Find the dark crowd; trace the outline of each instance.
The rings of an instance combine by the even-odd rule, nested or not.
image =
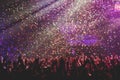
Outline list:
[[[9,57],[4,57],[4,59],[1,55],[0,60],[0,80],[120,80],[120,56],[116,55],[100,56],[102,55],[93,55],[95,54],[90,55],[81,54],[81,55],[65,57],[67,56],[60,56],[44,58],[36,57],[38,58],[29,58],[21,56],[19,56],[16,60],[12,61],[7,58]]]

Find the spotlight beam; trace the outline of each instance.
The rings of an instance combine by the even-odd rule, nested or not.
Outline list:
[[[36,9],[34,9],[30,12],[26,14],[24,13],[21,15],[24,17],[17,19],[19,20],[14,20],[14,17],[13,20],[9,20],[13,17],[8,18],[8,22],[9,21],[5,26],[4,30],[6,30],[6,29],[11,27],[19,23],[23,20],[24,20],[30,16],[31,15],[33,15],[37,13],[38,12],[39,12],[47,7],[48,7],[53,4],[57,2],[59,0],[53,0],[49,1],[49,2],[45,4],[45,2],[41,2],[38,4],[41,5],[40,3],[44,3],[42,6],[37,9],[37,5],[35,8]],[[33,4],[33,6],[34,6],[34,5]],[[13,16],[14,16],[14,15],[13,14]]]

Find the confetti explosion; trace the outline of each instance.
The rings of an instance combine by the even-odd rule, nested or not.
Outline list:
[[[120,1],[118,0],[65,0],[15,0],[1,0],[0,3],[0,53],[1,55],[10,54],[8,55],[14,57],[20,54],[27,56],[34,56],[41,55],[39,56],[56,55],[62,55],[71,54],[73,50],[77,53],[83,52],[88,53],[92,53],[94,52],[106,54],[117,53],[119,54],[120,48]]]

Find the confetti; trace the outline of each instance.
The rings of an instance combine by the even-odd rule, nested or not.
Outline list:
[[[5,0],[4,2],[0,1],[0,50],[0,54],[4,56],[4,55],[8,53],[10,55],[20,55],[33,56],[37,55],[41,56],[54,55],[67,55],[67,53],[71,54],[74,52],[79,53],[83,52],[88,53],[107,53],[109,54],[114,53],[118,53],[119,55],[120,45],[120,35],[119,37],[120,31],[120,1],[110,0],[33,0],[13,0],[9,1]]]

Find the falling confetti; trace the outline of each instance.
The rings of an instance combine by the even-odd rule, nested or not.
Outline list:
[[[20,55],[18,54],[29,56],[34,56],[39,55],[45,57],[43,56],[52,55],[67,55],[67,53],[72,54],[73,50],[77,53],[83,52],[87,53],[91,53],[95,52],[100,53],[106,53],[110,54],[115,52],[119,54],[120,46],[120,35],[119,37],[120,31],[120,1],[118,0],[65,0],[21,0],[15,0],[7,1],[9,0],[0,1],[0,54],[3,55],[7,54],[11,55]]]

